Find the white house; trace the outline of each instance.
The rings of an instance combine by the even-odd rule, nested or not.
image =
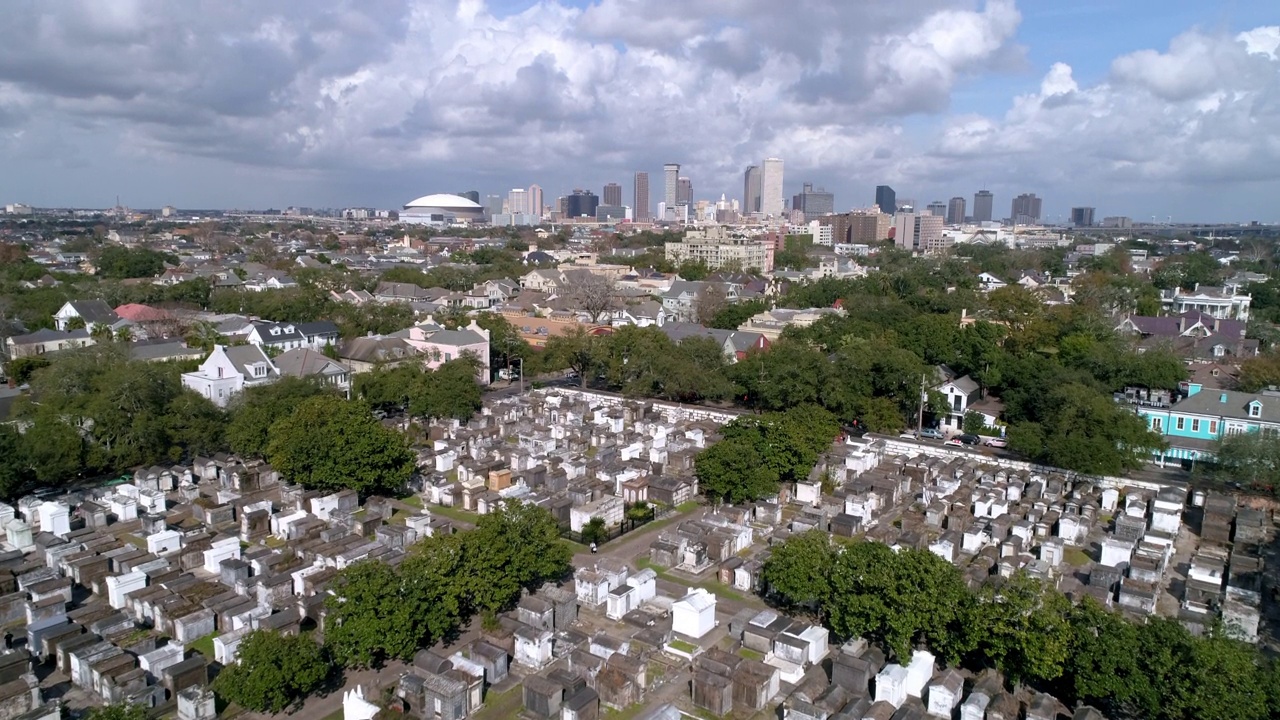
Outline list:
[[[217,344],[197,371],[182,374],[181,379],[184,386],[211,400],[220,407],[225,407],[234,395],[247,387],[269,384],[280,378],[280,372],[260,347],[253,345],[226,347]]]
[[[283,351],[306,347],[315,350],[321,350],[327,345],[337,346],[339,341],[339,330],[334,323],[327,321],[307,323],[279,323],[258,321],[251,324],[246,340],[251,344]]]
[[[715,595],[703,588],[692,588],[690,592],[672,605],[672,628],[674,632],[693,638],[701,638],[715,628],[715,615],[716,599]]]

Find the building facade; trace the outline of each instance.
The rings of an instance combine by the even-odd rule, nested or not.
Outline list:
[[[1280,439],[1280,392],[1270,390],[1257,393],[1207,389],[1196,383],[1183,383],[1181,390],[1187,396],[1171,404],[1156,402],[1135,405],[1135,411],[1146,420],[1148,429],[1163,436],[1169,448],[1157,452],[1153,460],[1161,464],[1211,459],[1214,448],[1222,438],[1238,434],[1259,432],[1268,437]]]
[[[636,172],[634,178],[633,219],[638,222],[648,222],[651,218],[649,176],[647,172]]]
[[[761,212],[776,217],[782,216],[786,211],[786,205],[783,193],[784,179],[784,161],[779,158],[766,158],[763,162],[761,173]]]
[[[724,226],[715,226],[700,230],[689,230],[682,242],[666,242],[665,247],[666,258],[678,264],[686,260],[703,261],[710,269],[733,268],[744,270],[754,268],[765,274],[772,271],[775,247],[774,243],[751,238],[732,236]]]
[[[615,183],[608,183],[603,187],[602,198],[602,203],[607,206],[622,206],[622,185]]]
[[[993,218],[993,208],[994,196],[989,190],[980,190],[974,194],[973,220],[975,223],[990,222]]]
[[[1073,227],[1080,228],[1092,227],[1094,223],[1094,217],[1095,209],[1092,207],[1073,207],[1071,210],[1071,223]]]
[[[528,214],[541,217],[545,210],[543,189],[538,185],[533,183],[528,190],[527,203],[528,207],[527,210]]]
[[[821,188],[815,190],[812,183],[804,183],[801,193],[793,197],[792,209],[802,212],[807,223],[834,213],[834,195]]]
[[[1198,284],[1190,291],[1177,288],[1162,291],[1161,304],[1168,315],[1180,315],[1189,311],[1198,311],[1216,318],[1238,320],[1248,322],[1250,313],[1251,295],[1242,291],[1238,286],[1229,284],[1219,287],[1202,286]]]
[[[947,224],[954,225],[959,225],[965,223],[966,213],[966,202],[965,198],[957,196],[950,199],[947,206],[946,219]]]
[[[761,192],[761,184],[760,167],[751,164],[744,172],[744,188],[743,203],[741,211],[744,215],[760,212],[761,208],[760,196]]]
[[[675,163],[669,163],[664,166],[664,202],[667,209],[673,208],[677,203],[680,165]]]
[[[507,214],[528,214],[528,194],[526,190],[522,188],[516,188],[509,191],[507,202]]]
[[[1014,198],[1012,202],[1010,219],[1016,224],[1039,224],[1042,216],[1042,200],[1033,193],[1023,193]]]
[[[940,200],[936,200],[928,204],[926,209],[927,214],[945,218],[947,213],[947,205]]]
[[[891,216],[897,213],[896,194],[892,187],[885,185],[876,186],[875,195],[875,203],[879,208],[881,212]]]

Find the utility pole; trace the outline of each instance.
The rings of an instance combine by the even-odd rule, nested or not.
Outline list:
[[[918,409],[917,428],[916,436],[919,440],[922,429],[924,405],[927,399],[925,388],[926,375],[922,372],[919,411]]]

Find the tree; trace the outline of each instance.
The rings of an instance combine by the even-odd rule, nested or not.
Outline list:
[[[1280,443],[1273,438],[1264,437],[1259,431],[1226,436],[1219,443],[1214,453],[1213,474],[1221,482],[1238,482],[1255,491],[1273,493],[1280,489]]]
[[[33,423],[22,435],[21,454],[26,460],[36,481],[43,485],[60,486],[79,476],[84,467],[85,459],[85,443],[79,429],[71,426],[51,412],[46,411],[36,415]]]
[[[703,323],[712,328],[731,330],[736,330],[751,318],[769,309],[764,300],[748,300],[725,305],[711,317],[710,321]]]
[[[416,385],[409,388],[409,413],[415,416],[427,418],[451,418],[464,421],[468,420],[482,407],[482,392],[475,376],[481,365],[475,358],[462,357],[445,363],[434,371],[420,374]]]
[[[596,544],[603,543],[607,538],[607,528],[604,519],[597,517],[593,517],[583,526],[580,536],[581,542],[585,544]]]
[[[762,499],[777,494],[780,482],[793,483],[806,478],[821,452],[827,448],[839,430],[839,425],[829,412],[814,406],[802,406],[785,412],[739,418],[723,427],[721,441],[702,451],[695,459],[695,469],[702,491],[710,497],[736,503]]]
[[[334,580],[331,595],[325,600],[328,613],[326,620],[326,645],[337,662],[346,667],[368,667],[376,665],[386,659],[411,657],[425,637],[414,612],[418,605],[406,602],[402,580],[396,568],[376,559],[359,562],[343,570]]]
[[[29,356],[12,359],[5,364],[5,377],[18,385],[26,384],[37,370],[48,367],[51,363],[47,357],[41,356]]]
[[[401,435],[382,426],[364,403],[344,400],[331,394],[306,399],[287,417],[275,423],[269,430],[266,455],[272,466],[288,479],[310,488],[331,491],[349,488],[363,494],[399,491],[408,481],[416,468],[416,458]]]
[[[1071,628],[1068,621],[1071,604],[1065,597],[1024,572],[1019,572],[999,585],[984,586],[974,629],[978,645],[983,655],[1015,683],[1054,680],[1061,675],[1071,650]]]
[[[11,424],[0,424],[0,498],[10,500],[19,497],[31,483],[31,469],[26,457],[24,438]]]
[[[545,368],[549,370],[560,369],[568,369],[578,373],[581,387],[587,387],[588,375],[594,375],[599,364],[597,344],[598,336],[591,335],[585,328],[577,327],[567,334],[552,336],[545,345],[542,358]]]
[[[174,256],[144,248],[128,248],[114,245],[105,247],[98,253],[95,260],[96,274],[103,277],[119,279],[155,277],[163,273],[166,262],[177,263],[178,259]]]
[[[729,304],[724,287],[718,283],[709,283],[697,292],[694,301],[694,320],[699,324],[709,326],[715,319]]]
[[[233,451],[244,456],[252,457],[265,455],[268,442],[268,434],[272,425],[291,414],[304,400],[331,393],[319,384],[303,378],[285,377],[272,384],[246,389],[238,395],[229,408],[229,421],[226,428],[226,438]]]
[[[1265,353],[1248,359],[1240,364],[1240,371],[1237,386],[1240,391],[1247,392],[1258,392],[1272,386],[1280,386],[1280,351],[1272,349]]]
[[[513,605],[519,599],[522,589],[535,590],[547,581],[562,579],[570,572],[572,553],[567,545],[560,540],[559,528],[554,519],[547,511],[537,506],[516,501],[510,501],[501,505],[497,511],[480,517],[475,530],[465,534],[466,577],[470,607],[490,615]]]
[[[594,323],[601,322],[607,318],[609,312],[616,306],[617,282],[610,277],[603,275],[584,271],[574,275],[570,295],[576,306],[586,312]]]
[[[261,712],[278,713],[320,688],[332,669],[322,649],[306,635],[285,636],[265,630],[256,630],[245,637],[239,646],[237,662],[223,669],[214,683],[215,692],[230,701],[249,709]]]
[[[812,530],[802,534],[793,536],[774,548],[764,563],[762,570],[762,579],[767,591],[788,606],[806,608],[812,611],[818,611],[830,601],[831,592],[830,573],[838,552],[828,533],[820,530]]]
[[[1139,664],[1137,626],[1118,615],[1100,606],[1089,596],[1072,609],[1069,616],[1072,643],[1065,669],[1065,676],[1072,679],[1071,691],[1078,700],[1104,709],[1112,717],[1120,715],[1122,709],[1132,704],[1146,682]]]
[[[119,703],[90,709],[87,714],[83,716],[84,720],[148,720],[148,713],[144,706],[135,704]]]
[[[968,411],[963,415],[962,428],[964,433],[975,435],[981,435],[987,428],[986,421],[982,415],[973,411]]]

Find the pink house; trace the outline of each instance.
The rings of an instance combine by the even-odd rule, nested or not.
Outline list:
[[[468,326],[454,330],[445,329],[434,323],[432,318],[428,317],[426,321],[409,329],[404,338],[407,343],[423,354],[427,367],[434,369],[446,362],[459,358],[470,352],[483,365],[476,379],[482,384],[487,385],[490,380],[490,367],[489,331],[479,326],[473,319]]]

